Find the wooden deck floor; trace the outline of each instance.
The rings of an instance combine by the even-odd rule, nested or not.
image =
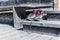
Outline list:
[[[58,36],[59,37],[51,35],[41,34],[30,32],[25,31],[17,30],[11,26],[4,24],[0,24],[0,40],[60,40],[60,37]],[[59,33],[59,35],[60,35],[60,34]]]

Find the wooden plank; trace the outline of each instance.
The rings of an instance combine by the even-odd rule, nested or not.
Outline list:
[[[21,24],[25,25],[29,25],[41,27],[45,27],[56,28],[60,28],[60,21],[50,21],[43,20],[39,21],[23,21],[23,23]]]
[[[36,4],[21,4],[17,5],[12,5],[4,6],[0,6],[0,8],[5,8],[16,7],[30,7],[32,8],[35,7],[33,8],[38,7],[51,7],[53,5],[49,4],[42,4],[36,5],[38,4],[34,5]]]
[[[13,13],[13,11],[3,11],[1,12],[0,13]]]

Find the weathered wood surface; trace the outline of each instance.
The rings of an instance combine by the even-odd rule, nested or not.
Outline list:
[[[0,24],[0,40],[60,40],[60,36],[58,36],[58,35],[60,35],[60,33],[59,32],[57,36],[54,36],[50,34],[49,36],[48,34],[41,34],[41,33],[38,33],[38,31],[35,30],[36,32],[31,32],[31,30],[27,32],[26,31],[21,31],[21,30],[20,31],[15,29],[15,28],[13,28],[13,27],[5,24]],[[50,30],[49,32],[46,33],[50,33],[50,31],[52,31],[53,29],[52,30],[49,29],[47,30],[47,29],[45,31],[47,31]],[[42,32],[43,33],[41,28],[41,29],[39,32]],[[54,32],[56,32],[56,30]],[[35,28],[34,28],[35,29]],[[44,29],[45,29],[45,28]],[[44,33],[45,33],[45,32]]]

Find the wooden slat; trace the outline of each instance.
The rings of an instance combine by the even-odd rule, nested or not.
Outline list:
[[[13,11],[3,11],[1,12],[0,13],[13,13]]]
[[[20,22],[24,25],[28,25],[37,26],[40,27],[38,26],[42,27],[46,27],[55,28],[60,28],[60,21],[47,21],[43,20],[41,21],[36,21],[38,22],[34,21],[26,21]]]
[[[43,5],[45,4],[40,5],[42,4],[39,5],[35,4],[37,5],[33,4],[20,4],[18,5],[12,5],[4,6],[0,6],[0,8],[4,8],[15,7],[51,7],[53,5],[49,4],[47,4]]]

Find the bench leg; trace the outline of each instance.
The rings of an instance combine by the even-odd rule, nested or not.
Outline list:
[[[19,22],[22,20],[18,17],[16,12],[14,8],[13,7],[14,14],[13,12],[14,22],[14,27],[17,29],[23,28],[23,25]]]

